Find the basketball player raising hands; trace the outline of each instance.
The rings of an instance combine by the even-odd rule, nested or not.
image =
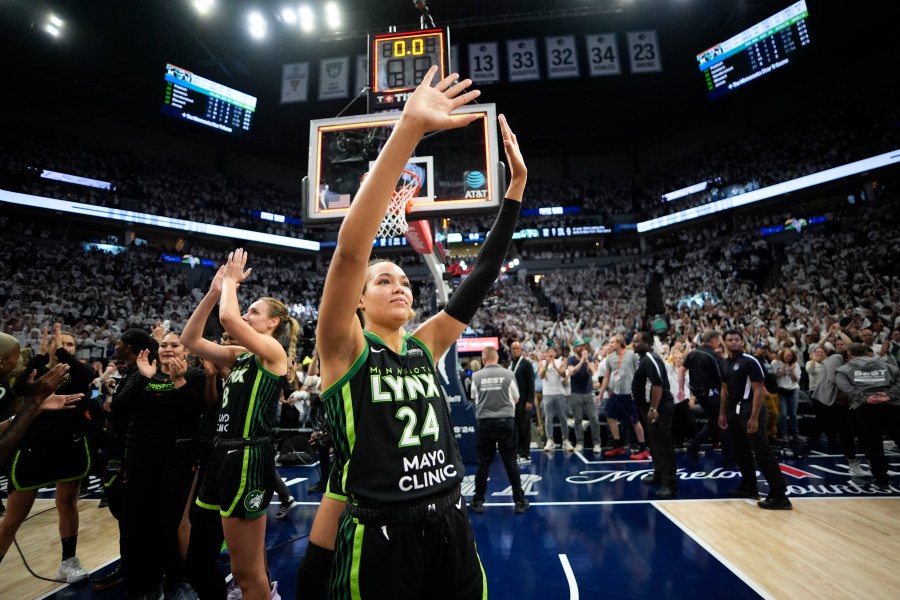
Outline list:
[[[471,272],[443,309],[412,333],[405,331],[413,300],[409,279],[400,267],[388,261],[369,261],[373,242],[405,163],[426,132],[467,126],[478,115],[455,115],[451,112],[479,96],[479,91],[466,91],[472,83],[453,74],[432,86],[437,67],[432,67],[407,103],[398,122],[355,199],[341,227],[334,256],[326,278],[318,323],[317,346],[321,359],[322,397],[332,430],[336,458],[327,490],[314,522],[307,552],[301,565],[299,585],[307,598],[323,597],[322,574],[330,570],[330,598],[424,597],[440,590],[445,598],[485,598],[485,580],[459,487],[465,473],[434,364],[464,330],[493,284],[505,259],[520,210],[527,172],[517,141],[503,115],[499,117],[506,155],[511,172],[510,184],[498,216]]]

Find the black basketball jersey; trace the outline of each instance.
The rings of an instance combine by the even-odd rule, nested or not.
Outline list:
[[[7,419],[14,414],[16,407],[15,397],[10,383],[8,382],[0,382],[0,422]]]
[[[267,371],[260,363],[255,354],[246,352],[239,355],[224,385],[217,426],[217,438],[222,439],[252,438],[270,435],[277,407],[278,396],[280,391],[279,376]]]
[[[400,354],[396,353],[375,334],[364,332],[366,345],[358,358],[341,378],[321,394],[332,429],[336,459],[330,485],[330,493],[353,498],[365,504],[381,504],[413,501],[449,491],[458,485],[465,473],[451,424],[448,408],[429,349],[411,334],[406,334]]]

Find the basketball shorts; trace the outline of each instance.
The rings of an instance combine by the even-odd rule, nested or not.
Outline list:
[[[334,600],[390,598],[394,600],[418,600],[422,598],[446,600],[472,600],[488,598],[486,579],[476,548],[465,504],[457,489],[442,498],[424,500],[420,506],[377,509],[354,509],[348,505],[339,520],[329,597]]]
[[[196,504],[201,507],[211,510],[218,510],[221,516],[245,519],[253,519],[265,514],[274,493],[276,475],[274,453],[270,437],[262,437],[249,440],[218,440],[213,450],[208,469],[204,474]]]
[[[84,434],[66,434],[66,440],[43,440],[34,442],[18,450],[12,457],[9,475],[9,488],[18,491],[35,490],[59,482],[67,482],[80,480],[88,474],[91,462],[87,439]]]
[[[626,421],[635,425],[639,420],[639,415],[637,405],[628,394],[614,394],[607,400],[605,411],[607,418]]]

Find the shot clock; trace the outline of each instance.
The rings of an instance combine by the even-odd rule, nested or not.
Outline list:
[[[369,68],[371,89],[369,95],[369,112],[401,109],[409,96],[421,81],[428,69],[434,65],[438,65],[438,72],[434,79],[435,84],[449,74],[449,34],[446,28],[380,34],[371,37],[369,47]]]

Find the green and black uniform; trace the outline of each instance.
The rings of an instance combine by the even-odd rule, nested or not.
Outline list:
[[[266,370],[253,353],[245,352],[238,357],[224,386],[217,424],[217,436],[208,472],[204,478],[197,502],[198,506],[219,511],[223,517],[254,518],[265,513],[274,491],[274,450],[271,443],[271,430],[274,421],[280,389],[280,377]]]
[[[340,519],[331,586],[331,599],[361,598],[363,589],[367,598],[434,596],[460,598],[483,598],[486,588],[480,561],[474,549],[471,530],[458,487],[465,473],[453,432],[446,401],[430,351],[420,340],[407,333],[400,354],[393,351],[376,335],[365,331],[365,347],[348,371],[321,395],[332,427],[336,459],[329,482],[327,496],[348,503]]]
[[[47,412],[38,416],[30,426],[10,461],[9,480],[10,488],[19,491],[35,490],[59,482],[78,481],[87,475],[90,467],[90,454],[85,433],[88,421],[89,399],[91,394],[90,383],[97,375],[93,367],[82,363],[64,349],[57,349],[56,354],[58,362],[69,365],[70,370],[63,378],[55,393],[63,395],[79,393],[84,395],[75,405],[75,410]],[[24,374],[36,370],[36,379],[49,371],[49,355],[38,354],[29,361]],[[17,380],[15,392],[23,398],[26,394],[26,377]]]

